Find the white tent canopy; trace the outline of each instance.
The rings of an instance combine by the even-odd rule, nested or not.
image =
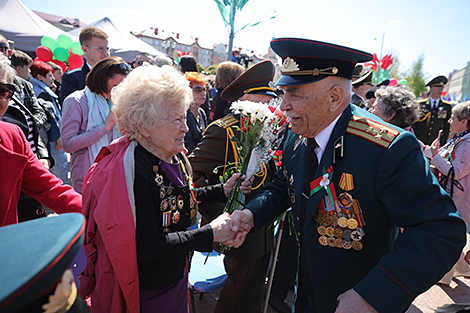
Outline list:
[[[35,51],[38,46],[40,46],[41,38],[46,35],[56,39],[62,34],[67,34],[58,28],[52,25],[40,17],[27,7],[19,0],[2,0],[0,3],[0,33],[9,40],[13,40],[15,43],[15,49],[26,51]],[[72,35],[69,35],[74,42],[79,40],[78,38]]]
[[[136,37],[122,27],[112,22],[109,18],[106,17],[102,19],[87,25],[96,27],[104,31],[108,36],[109,45],[112,49],[111,55],[122,57],[127,62],[131,62],[139,52],[146,52],[154,56],[164,56],[164,54]],[[78,36],[81,30],[81,28],[69,32],[71,35]]]

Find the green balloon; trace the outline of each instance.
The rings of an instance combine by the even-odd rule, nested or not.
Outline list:
[[[404,79],[397,82],[399,83],[397,85],[405,84],[408,85],[408,84],[407,80]]]
[[[68,50],[62,47],[56,47],[54,51],[54,57],[59,61],[63,61],[61,62],[67,61],[69,57],[69,53]]]
[[[43,36],[41,40],[41,45],[46,47],[50,49],[53,52],[57,45],[57,41],[51,37],[49,36]]]
[[[60,34],[57,40],[58,47],[62,47],[63,48],[68,49],[70,48],[72,44],[72,40],[69,36],[65,34]]]
[[[81,44],[79,42],[75,42],[71,45],[71,49],[73,53],[79,55],[83,55],[84,53],[81,47]]]

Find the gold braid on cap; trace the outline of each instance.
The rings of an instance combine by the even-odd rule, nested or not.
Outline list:
[[[287,75],[310,75],[314,76],[323,75],[335,75],[337,74],[339,70],[335,67],[331,67],[323,69],[314,68],[313,70],[305,70],[301,71],[298,66],[298,65],[294,60],[289,57],[288,57],[284,60],[282,69],[280,74]]]
[[[253,91],[264,90],[266,90],[274,92],[274,89],[269,87],[254,87],[256,88],[252,88],[245,90],[244,91],[245,94],[249,93]]]

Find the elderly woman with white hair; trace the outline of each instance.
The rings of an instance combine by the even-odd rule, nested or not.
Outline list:
[[[451,116],[448,121],[450,126],[450,130],[456,136],[442,147],[440,147],[439,137],[434,141],[431,146],[426,146],[424,152],[431,159],[430,163],[439,171],[438,175],[441,184],[453,199],[458,211],[465,222],[467,226],[467,234],[470,234],[470,194],[469,190],[470,186],[470,101],[457,104],[453,107]],[[465,262],[463,252],[460,258],[451,271],[442,278],[439,283],[449,285],[453,277],[463,276],[470,277],[470,266]]]
[[[87,258],[87,266],[81,278],[79,293],[85,297],[91,295],[93,312],[188,312],[188,254],[192,251],[211,251],[213,241],[236,245],[240,236],[232,234],[228,214],[224,214],[209,224],[197,229],[189,230],[196,221],[197,205],[216,201],[225,202],[239,174],[233,175],[226,183],[202,188],[193,188],[191,166],[184,154],[184,137],[187,130],[186,113],[193,96],[188,81],[176,70],[168,66],[158,67],[143,67],[134,70],[112,92],[113,110],[118,128],[123,137],[102,149],[86,177],[83,192],[83,211],[88,221],[84,242]],[[251,180],[242,184],[243,192],[248,193],[251,188]]]

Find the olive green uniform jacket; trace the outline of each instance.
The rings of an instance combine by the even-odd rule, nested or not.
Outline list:
[[[197,188],[198,187],[220,183],[219,176],[223,175],[224,170],[221,166],[216,173],[213,172],[217,167],[235,162],[234,151],[234,146],[230,140],[231,133],[239,137],[240,132],[236,129],[239,127],[238,119],[231,115],[226,117],[218,120],[209,125],[204,134],[203,138],[189,158],[194,173],[192,178]],[[273,247],[273,231],[267,227],[262,227],[255,233],[249,235],[243,245],[238,248],[232,248],[224,254],[245,259],[257,259],[265,255],[271,251]],[[274,162],[270,161],[267,166],[264,177],[256,177],[251,188],[257,188],[248,195],[246,195],[246,204],[262,189],[263,185],[271,181],[276,170]],[[200,207],[199,211],[204,218],[209,222],[218,216],[223,213],[225,203],[217,203]]]

